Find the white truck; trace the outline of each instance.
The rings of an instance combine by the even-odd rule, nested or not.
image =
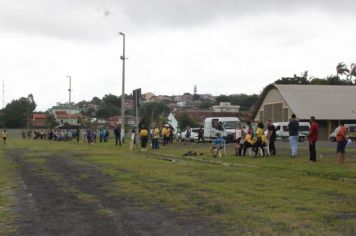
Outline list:
[[[274,123],[274,125],[276,129],[276,135],[277,139],[288,140],[289,136],[289,132],[288,127],[289,122],[276,122],[278,123]],[[301,142],[305,141],[307,137],[309,132],[310,124],[309,122],[299,122],[299,141]]]
[[[209,118],[205,118],[204,125],[204,138],[207,140],[211,140],[215,138],[216,138],[218,133],[225,139],[227,143],[232,142],[233,143],[235,130],[240,121],[237,117],[207,117]]]

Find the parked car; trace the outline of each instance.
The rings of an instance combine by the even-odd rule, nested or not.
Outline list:
[[[345,124],[346,128],[347,127],[349,134],[348,134],[350,139],[353,141],[355,141],[356,139],[356,124]],[[330,141],[335,142],[336,140],[336,135],[338,131],[339,127],[340,126],[336,127],[332,133],[330,133],[329,138]]]
[[[276,128],[276,133],[277,139],[285,140],[285,141],[289,139],[288,122],[276,122],[278,123],[274,123],[274,125]],[[310,124],[309,122],[299,122],[299,142],[303,142],[305,141],[307,137],[309,132]]]
[[[198,140],[198,136],[199,128],[191,128],[190,142],[193,142]],[[182,142],[185,141],[187,140],[185,140],[186,138],[186,134],[187,130],[185,130],[183,131],[178,133],[177,136],[177,140]]]

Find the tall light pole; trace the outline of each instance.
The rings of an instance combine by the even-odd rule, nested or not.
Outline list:
[[[71,103],[71,90],[72,92],[71,85],[71,76],[65,76],[69,78],[69,90],[68,88],[69,96],[69,106]]]
[[[125,97],[125,59],[126,61],[125,52],[125,34],[121,32],[119,32],[119,35],[123,36],[123,54],[120,58],[122,61],[122,87],[121,106],[121,134],[122,142],[124,142],[125,134],[125,103],[124,99],[125,101],[124,95]]]
[[[68,88],[69,96],[69,105],[68,103],[69,107],[69,119],[71,123],[71,91],[72,93],[71,84],[71,76],[65,76],[69,78],[69,90]]]

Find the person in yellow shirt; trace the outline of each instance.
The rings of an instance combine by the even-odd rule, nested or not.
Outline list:
[[[255,143],[255,139],[254,141],[252,131],[250,128],[250,131],[246,134],[244,143],[243,144],[243,155],[244,157],[248,148],[253,148],[253,147]]]
[[[141,150],[143,151],[147,150],[147,146],[148,138],[149,133],[146,127],[143,127],[139,133],[141,141]]]
[[[261,148],[263,155],[264,157],[265,153],[264,153],[263,136],[264,136],[263,131],[264,126],[262,122],[259,122],[257,126],[258,127],[256,131],[256,136],[257,140],[256,138],[255,151],[255,157],[257,157],[259,147],[260,148]]]
[[[7,136],[7,131],[5,128],[2,133],[3,140],[4,144],[6,144]]]
[[[159,149],[159,142],[160,134],[160,130],[157,126],[156,128],[154,128],[153,132],[153,136],[152,149]]]
[[[163,137],[164,141],[164,145],[168,145],[170,137],[171,130],[166,124],[164,135]]]

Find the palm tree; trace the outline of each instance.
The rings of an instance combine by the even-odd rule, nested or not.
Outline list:
[[[337,77],[339,77],[339,75],[343,75],[348,73],[350,72],[348,68],[347,67],[344,62],[340,62],[336,67]]]
[[[350,69],[349,75],[347,76],[349,76],[349,80],[352,81],[352,76],[355,76],[356,77],[356,64],[354,63],[352,63]],[[356,79],[355,80],[355,85],[356,83]]]

